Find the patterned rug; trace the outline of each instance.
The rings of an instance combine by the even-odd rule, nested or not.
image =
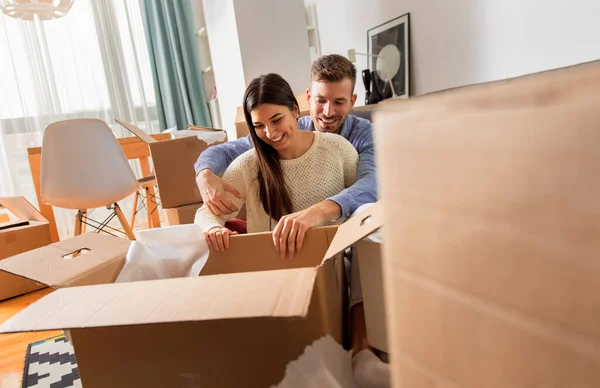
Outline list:
[[[63,335],[59,335],[51,338],[28,345],[25,362],[22,384],[22,388],[59,388],[82,387],[73,347]]]

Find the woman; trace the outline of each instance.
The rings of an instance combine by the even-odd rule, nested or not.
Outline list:
[[[255,148],[248,151],[236,159],[225,172],[223,178],[241,194],[242,198],[230,197],[238,208],[245,202],[247,215],[247,230],[251,233],[273,231],[283,216],[304,210],[337,194],[355,182],[358,160],[357,150],[344,138],[335,134],[298,130],[299,106],[289,84],[278,74],[268,74],[254,79],[249,85],[244,96],[243,110]],[[224,227],[225,222],[238,214],[233,213],[223,217],[212,215],[206,206],[202,206],[196,214],[195,223],[203,229],[210,248],[221,250],[229,248],[229,236],[235,233]],[[290,231],[287,248],[291,260],[301,249],[307,228],[302,227]],[[318,225],[329,224],[331,220],[321,220]]]
[[[286,221],[305,209],[318,204],[337,194],[355,182],[358,162],[358,152],[344,137],[336,134],[299,130],[297,124],[299,109],[296,99],[288,83],[278,74],[269,74],[255,79],[249,84],[244,97],[243,110],[255,148],[237,157],[224,173],[223,179],[241,194],[242,199],[229,195],[238,210],[245,202],[247,217],[247,230],[251,233],[270,231],[290,228],[287,250],[290,260],[301,250],[305,232],[308,227]],[[353,358],[353,369],[358,382],[364,387],[389,387],[389,372],[386,364],[382,363],[371,351],[367,340],[359,281],[358,266],[353,266],[351,281],[354,285],[351,293],[352,335],[353,348],[356,352]],[[237,212],[222,217],[213,215],[204,204],[197,212],[195,222],[204,231],[207,243],[212,249],[223,250],[229,248],[229,236],[235,233],[224,227],[226,221],[236,216]],[[283,244],[280,252],[285,252],[285,242],[274,241],[277,249],[278,243]],[[312,225],[331,223],[325,219]]]

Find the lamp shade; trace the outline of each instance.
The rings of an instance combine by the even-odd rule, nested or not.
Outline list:
[[[34,20],[36,14],[40,20],[48,20],[61,17],[67,14],[73,4],[73,0],[0,0],[0,8],[4,14],[16,18],[26,20]]]

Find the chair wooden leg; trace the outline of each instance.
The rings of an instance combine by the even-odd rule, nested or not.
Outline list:
[[[139,188],[135,193],[131,220],[130,227],[132,229],[134,228],[136,215],[137,211],[138,202],[139,196]]]
[[[146,201],[146,205],[147,219],[148,229],[154,228],[152,214],[153,209],[151,209],[151,198],[149,194],[149,190],[146,186],[145,189]]]
[[[77,236],[82,234],[82,225],[83,221],[82,218],[84,213],[83,212],[79,210],[76,215],[75,220],[74,232],[74,236]]]
[[[84,222],[83,217],[86,217],[87,215],[87,210],[84,210],[82,216],[81,220],[82,228],[82,234],[85,234],[87,229],[87,224],[88,223]]]
[[[115,203],[114,206],[114,210],[120,223],[123,228],[125,233],[130,240],[135,240],[135,237],[132,230],[129,225],[121,209],[117,203]]]

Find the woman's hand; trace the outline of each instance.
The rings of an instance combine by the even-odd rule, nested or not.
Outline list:
[[[215,227],[204,233],[205,238],[209,248],[219,251],[223,251],[229,248],[229,236],[239,234],[236,232],[234,232],[224,227]]]
[[[280,219],[273,232],[273,241],[276,249],[280,254],[282,260],[286,258],[293,260],[297,254],[301,251],[303,245],[305,234],[310,228],[321,225],[324,221],[337,219],[341,213],[341,210],[338,204],[332,201],[326,200],[301,211],[284,216]]]

